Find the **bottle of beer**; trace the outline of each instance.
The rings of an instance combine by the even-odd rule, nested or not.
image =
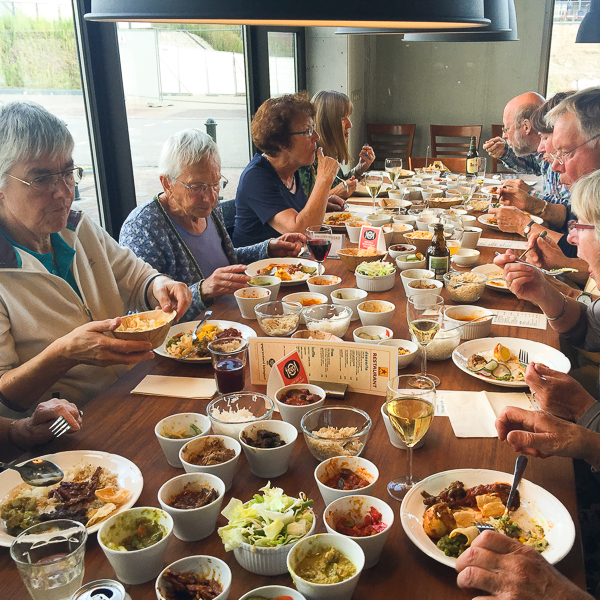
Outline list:
[[[444,235],[443,224],[439,223],[434,225],[434,232],[431,244],[427,250],[427,268],[435,273],[435,278],[443,282],[443,276],[449,269],[450,257],[450,253],[446,243]]]
[[[470,142],[470,146],[469,150],[467,154],[466,165],[466,174],[475,174],[477,171],[477,159],[479,155],[477,149],[476,136],[471,136]]]

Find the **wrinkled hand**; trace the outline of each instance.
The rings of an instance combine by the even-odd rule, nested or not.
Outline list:
[[[555,241],[547,236],[540,238],[538,233],[532,233],[528,239],[527,247],[531,249],[526,256],[525,260],[529,263],[548,270],[557,268],[564,267],[568,260]]]
[[[229,265],[229,266],[216,269],[211,276],[202,281],[201,286],[201,294],[203,299],[211,299],[226,294],[232,294],[237,290],[245,287],[250,279],[244,272],[247,268],[246,265]]]
[[[333,158],[324,155],[322,148],[317,148],[317,155],[318,164],[317,171],[317,179],[325,179],[328,183],[329,188],[330,188],[340,168],[338,161]]]
[[[159,304],[161,309],[165,312],[178,311],[174,321],[178,321],[187,311],[192,301],[192,294],[188,286],[184,283],[175,281],[168,277],[164,276],[159,276],[154,279],[149,287],[148,294],[152,294]]]
[[[532,548],[525,546],[521,543],[497,532],[486,531],[479,535],[470,547],[457,559],[456,566],[458,573],[457,583],[459,587],[481,590],[491,594],[472,599],[494,598],[498,600],[581,600],[593,600],[590,596],[567,579],[548,563],[542,555]]]
[[[49,429],[50,426],[58,417],[63,416],[71,426],[69,434],[79,430],[82,424],[82,419],[75,405],[63,399],[52,399],[38,405],[31,417],[18,420],[14,425],[12,429],[13,438],[21,448],[30,448],[36,445],[42,444],[53,439],[54,435]]]
[[[342,211],[344,207],[345,202],[342,198],[333,194],[328,197],[328,200],[326,210],[328,212],[335,212]]]
[[[520,210],[527,210],[529,194],[528,193],[529,188],[521,179],[510,179],[504,181],[500,189],[501,197],[500,201],[503,205],[516,207]]]
[[[359,161],[356,168],[357,173],[361,174],[367,171],[376,158],[375,153],[372,147],[368,145],[364,145],[361,150],[359,156]]]
[[[356,190],[357,185],[359,181],[353,176],[345,180],[346,186],[340,183],[331,190],[331,194],[345,200],[352,196]]]
[[[526,369],[525,381],[534,393],[536,399],[543,410],[563,419],[575,422],[597,401],[574,379],[568,375],[551,369],[541,364],[531,362]]]
[[[303,234],[297,233],[287,233],[279,237],[269,241],[268,248],[268,253],[270,257],[281,257],[298,256],[306,242],[306,238]]]
[[[493,158],[501,158],[505,152],[507,147],[507,143],[503,138],[499,137],[495,137],[487,141],[483,144],[483,149]]]
[[[497,220],[499,229],[504,232],[523,234],[524,227],[532,220],[520,210],[513,206],[502,206],[497,208],[491,208],[488,212],[495,215]]]
[[[554,289],[548,282],[545,276],[538,270],[526,264],[515,262],[517,257],[512,250],[508,250],[505,254],[499,255],[494,258],[494,263],[503,269],[503,276],[509,288],[518,298],[530,301],[538,306],[543,294],[548,294],[547,289]]]

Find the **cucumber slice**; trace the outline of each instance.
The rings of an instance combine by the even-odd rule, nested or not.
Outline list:
[[[512,375],[510,370],[504,364],[500,364],[493,370],[492,375],[495,379],[507,381],[512,379]]]
[[[483,367],[484,370],[493,373],[493,372],[499,365],[499,364],[496,360],[492,359]]]

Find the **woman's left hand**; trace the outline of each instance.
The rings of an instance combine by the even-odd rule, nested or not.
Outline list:
[[[148,289],[149,302],[152,304],[151,296],[153,296],[159,304],[161,309],[165,312],[177,311],[175,321],[178,321],[186,312],[192,301],[192,294],[188,286],[184,283],[175,281],[168,277],[164,276],[159,276],[154,279]]]
[[[306,242],[306,237],[300,233],[287,233],[279,237],[272,239],[268,245],[268,255],[273,258],[282,257],[297,256],[301,251]]]
[[[332,193],[328,198],[326,209],[327,212],[336,212],[344,210],[345,201],[340,197]]]
[[[374,151],[372,147],[368,145],[364,145],[361,150],[359,157],[359,161],[357,167],[357,174],[360,175],[364,173],[372,164],[376,157]]]

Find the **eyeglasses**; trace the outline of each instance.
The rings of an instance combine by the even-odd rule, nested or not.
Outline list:
[[[206,194],[209,188],[213,191],[218,193],[221,188],[225,188],[229,181],[223,176],[221,176],[219,182],[214,184],[199,183],[188,185],[176,179],[174,181],[178,182],[188,190],[191,195],[202,195]]]
[[[33,189],[40,192],[49,192],[53,191],[61,180],[69,187],[74,187],[82,180],[84,169],[76,166],[64,171],[38,177],[28,182],[7,173],[8,176],[24,184],[29,186]]]
[[[600,137],[600,133],[591,138],[568,151],[561,154],[557,153],[550,153],[551,159],[558,161],[559,165],[564,165],[565,158],[572,154],[575,150]]]
[[[576,220],[569,220],[567,224],[568,230],[570,233],[574,230],[580,231],[583,230],[592,230],[596,229],[595,225],[586,224],[582,224],[580,223]]]
[[[316,131],[316,125],[313,123],[309,128],[303,131],[293,132],[290,133],[290,135],[300,135],[304,136],[308,138],[312,137],[313,135]]]

